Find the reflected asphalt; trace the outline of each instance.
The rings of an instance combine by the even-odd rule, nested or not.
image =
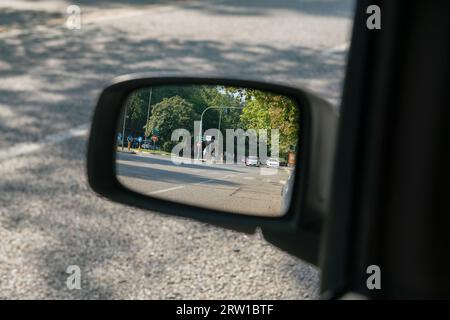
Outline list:
[[[263,166],[259,167],[248,167],[242,164],[184,163],[177,163],[171,160],[171,156],[142,153],[136,154],[117,152],[117,172],[119,181],[127,187],[140,193],[169,200],[226,211],[231,211],[260,216],[277,216],[282,215],[281,208],[281,189],[286,182],[291,171],[287,168],[274,169]]]

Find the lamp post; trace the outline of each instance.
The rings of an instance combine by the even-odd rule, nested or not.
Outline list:
[[[203,160],[203,154],[201,151],[201,138],[203,136],[202,129],[203,117],[206,111],[210,109],[222,109],[220,110],[227,109],[243,109],[243,107],[232,107],[214,106],[210,106],[212,107],[208,107],[202,112],[200,121],[200,125],[199,136],[197,137],[200,141],[196,141],[200,144],[198,147],[199,153],[198,152],[199,156],[201,153],[201,157]],[[221,117],[222,113],[220,113],[219,122],[219,129],[217,130],[221,131],[220,130]]]
[[[124,118],[123,123],[122,140],[122,149],[121,149],[123,152],[124,148],[124,141],[125,131],[125,127],[127,115],[127,109],[128,105],[125,106]]]
[[[217,139],[218,141],[216,145],[216,146],[220,146],[220,133],[219,135],[220,131],[221,124],[222,112],[222,108],[220,111],[219,120],[218,131],[218,135]],[[222,160],[224,159],[219,159]]]
[[[147,139],[147,134],[145,133],[147,133],[149,117],[151,103],[152,93],[152,88],[151,86],[150,90],[148,106],[146,122],[145,130],[144,135],[145,138],[144,143],[146,143]]]

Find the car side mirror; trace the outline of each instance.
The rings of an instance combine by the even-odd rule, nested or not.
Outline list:
[[[181,217],[189,218],[243,232],[251,233],[260,227],[266,240],[311,263],[317,264],[321,230],[328,208],[332,164],[337,123],[337,113],[330,104],[308,91],[283,85],[248,80],[201,77],[154,77],[143,75],[131,75],[117,78],[101,93],[94,116],[88,145],[88,177],[90,185],[94,191],[114,201],[141,208]]]

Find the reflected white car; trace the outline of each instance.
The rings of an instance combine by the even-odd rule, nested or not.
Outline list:
[[[245,161],[246,166],[255,166],[259,167],[260,166],[260,162],[258,157],[256,156],[250,156],[246,158],[246,163]]]
[[[271,158],[266,161],[266,166],[269,168],[279,168],[280,164],[278,159],[276,158]]]

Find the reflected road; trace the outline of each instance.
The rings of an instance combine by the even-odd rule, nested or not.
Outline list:
[[[117,172],[119,181],[127,187],[140,193],[178,202],[211,208],[218,210],[231,211],[260,216],[281,216],[281,189],[286,182],[291,172],[289,168],[283,168],[278,169],[261,167],[247,167],[243,164],[213,164],[209,163],[195,164],[188,163],[178,164],[172,162],[170,156],[143,153],[137,154],[117,153]]]

